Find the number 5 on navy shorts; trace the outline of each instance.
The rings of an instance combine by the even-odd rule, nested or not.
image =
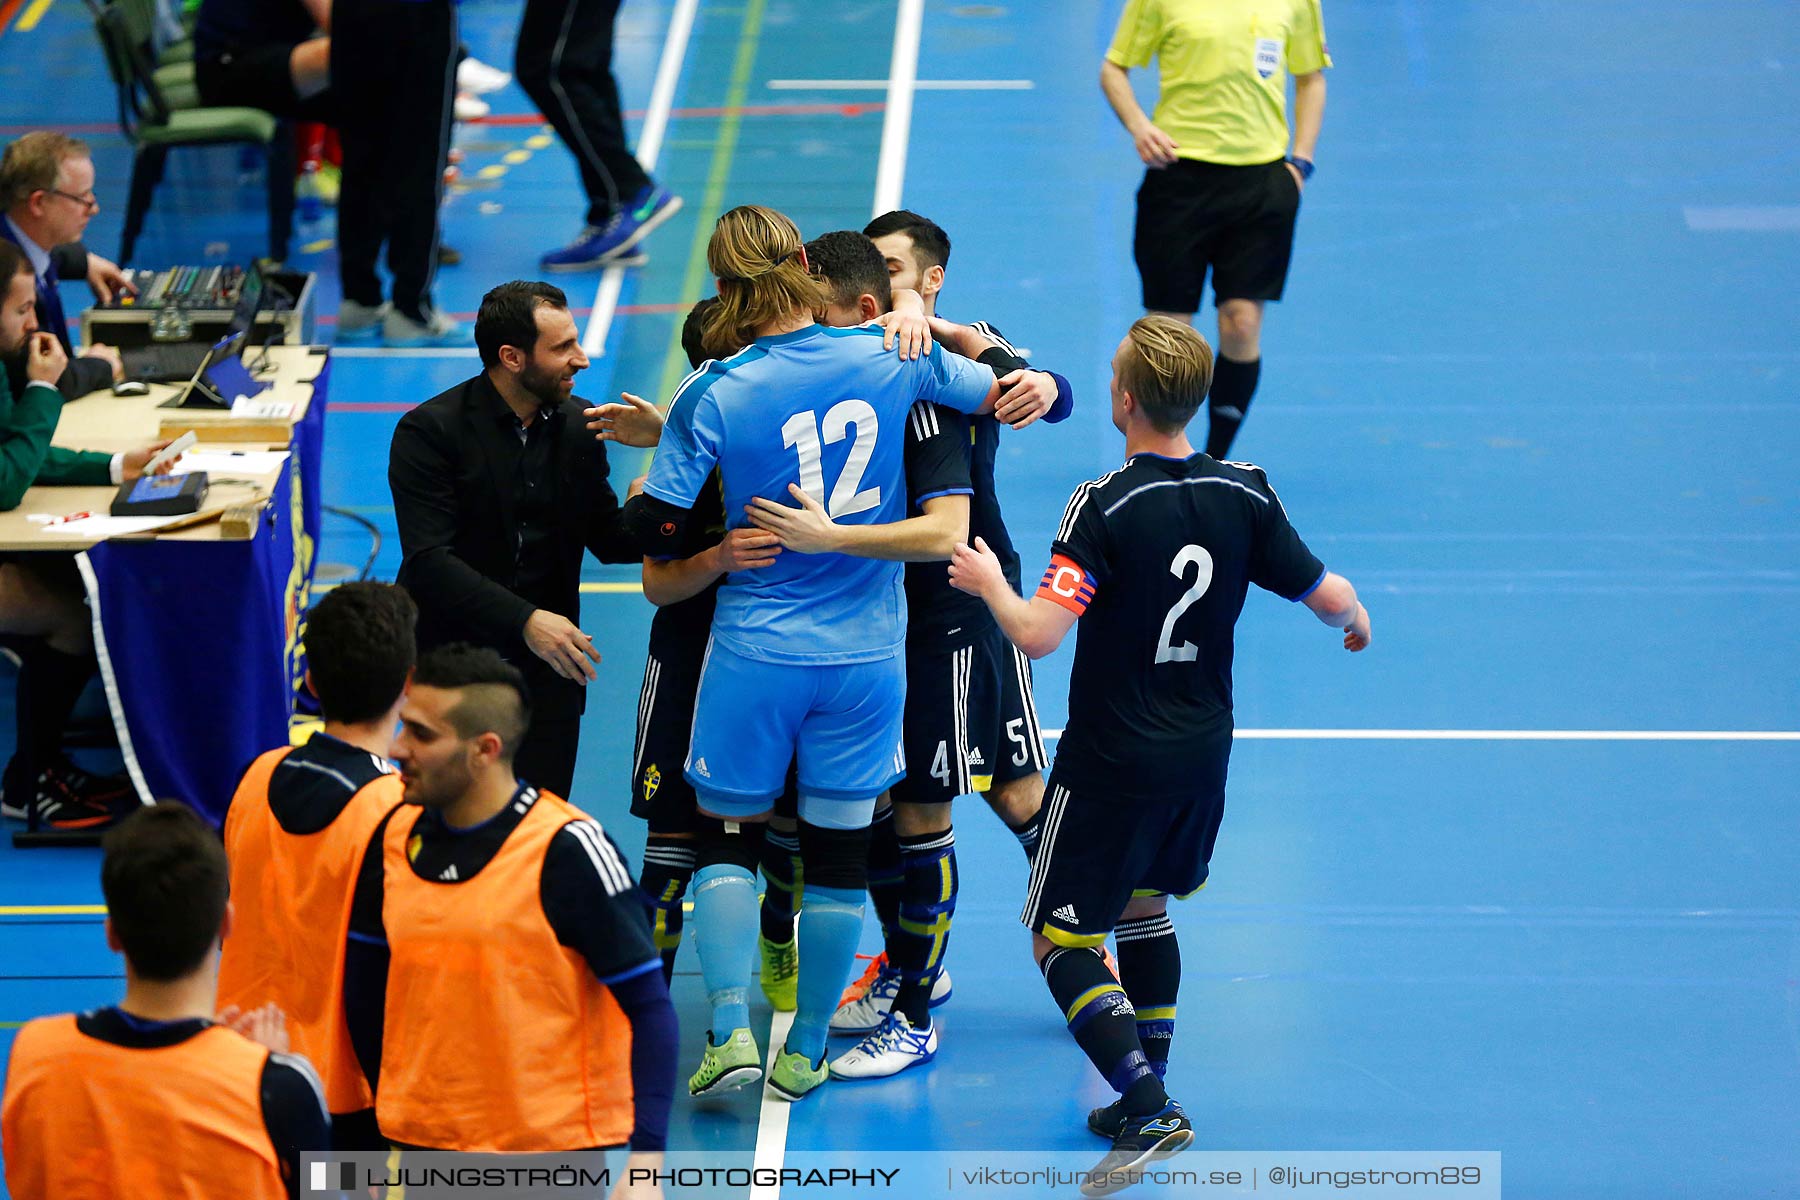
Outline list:
[[[846,664],[801,665],[751,660],[714,641],[703,665],[685,774],[709,809],[722,816],[748,816],[766,811],[783,788],[789,764],[797,759],[800,795],[827,800],[869,800],[905,775],[905,761],[901,746],[905,691],[905,660],[902,654],[878,661]]]

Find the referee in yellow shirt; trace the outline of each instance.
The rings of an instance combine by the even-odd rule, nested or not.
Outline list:
[[[1327,94],[1323,70],[1330,66],[1319,0],[1128,0],[1100,72],[1102,88],[1148,169],[1138,193],[1134,245],[1145,309],[1193,323],[1210,265],[1219,317],[1218,355],[1208,400],[1210,423],[1206,452],[1215,459],[1225,458],[1258,384],[1263,306],[1283,294],[1302,188],[1310,177]],[[1154,115],[1147,117],[1133,94],[1127,73],[1155,59],[1160,71],[1160,92]],[[1292,150],[1286,108],[1286,82],[1292,74],[1295,84]]]

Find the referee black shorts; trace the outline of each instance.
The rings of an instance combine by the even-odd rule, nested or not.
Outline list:
[[[1223,767],[1217,772],[1218,786],[1183,795],[1151,798],[1122,797],[1091,788],[1069,788],[1053,772],[1047,788],[1040,845],[1031,871],[1021,923],[1061,947],[1099,946],[1116,925],[1133,896],[1163,894],[1185,898],[1204,888],[1224,808]]]
[[[1141,279],[1144,308],[1155,312],[1194,313],[1200,308],[1208,270],[1212,272],[1215,301],[1238,299],[1265,301],[1281,299],[1288,271],[1301,190],[1284,161],[1238,167],[1183,159],[1166,168],[1148,170],[1138,192],[1134,252]]]
[[[903,737],[908,774],[890,789],[893,801],[912,804],[945,803],[1043,769],[1048,761],[1032,696],[1029,662],[995,626],[963,645],[925,648],[911,641],[907,655],[907,689]]]

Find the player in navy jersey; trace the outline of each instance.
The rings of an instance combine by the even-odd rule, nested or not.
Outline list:
[[[870,889],[887,947],[865,997],[840,1004],[831,1030],[855,1034],[862,1040],[830,1064],[834,1078],[880,1078],[935,1058],[939,1039],[929,1008],[949,999],[950,979],[943,967],[958,884],[949,802],[976,789],[975,775],[1004,742],[999,714],[1002,669],[1012,653],[981,603],[950,588],[940,560],[948,557],[950,544],[916,539],[920,554],[906,565],[907,625],[905,744],[909,772],[878,805],[870,846]],[[837,230],[806,244],[809,267],[827,288],[826,322],[846,329],[886,315],[892,307],[892,290],[884,258],[866,234]],[[1068,412],[1068,383],[1053,375],[1046,394],[1036,396],[1036,375],[995,342],[958,329],[965,351],[993,367],[1004,389],[998,403],[1021,428],[1052,407]],[[844,540],[850,535],[869,536],[861,527],[836,525],[818,502],[807,500],[800,510],[759,501],[751,521],[780,535],[787,550],[872,553]],[[913,423],[924,427],[930,446],[942,441],[950,426],[965,490],[975,493],[970,419],[930,406],[915,410]],[[1026,396],[1015,408],[1015,390]]]
[[[837,554],[783,554],[767,567],[729,575],[719,592],[685,772],[700,797],[702,866],[695,875],[696,941],[715,1012],[706,1055],[689,1088],[697,1094],[760,1077],[760,1057],[748,1030],[743,999],[757,918],[753,876],[757,839],[789,767],[797,759],[801,853],[806,882],[798,928],[800,959],[795,1023],[768,1081],[776,1095],[798,1099],[825,1081],[825,1032],[860,933],[869,822],[877,795],[905,772],[901,741],[905,604],[899,563]],[[751,500],[816,497],[841,525],[892,524],[906,515],[901,443],[915,402],[926,399],[963,412],[987,411],[1001,392],[991,370],[933,347],[917,357],[889,353],[880,327],[833,330],[815,323],[824,295],[806,272],[804,250],[793,222],[771,209],[745,205],[722,216],[707,249],[722,301],[703,333],[706,350],[729,357],[703,365],[678,390],[642,496],[628,506],[626,518],[652,557],[676,545],[707,477],[718,469],[727,523],[738,524]]]
[[[1020,598],[988,545],[958,546],[949,572],[953,585],[984,600],[1011,641],[1035,659],[1052,652],[1080,618],[1069,705],[1022,920],[1032,929],[1035,956],[1075,1038],[1121,1099],[1090,1114],[1089,1127],[1115,1144],[1083,1191],[1096,1196],[1123,1187],[1119,1173],[1186,1147],[1193,1127],[1164,1087],[1180,972],[1179,949],[1165,910],[1169,894],[1184,898],[1204,886],[1222,814],[1232,727],[1231,671],[1234,627],[1251,583],[1309,607],[1325,625],[1345,630],[1344,648],[1359,652],[1370,643],[1369,618],[1348,581],[1326,570],[1295,531],[1260,467],[1217,461],[1193,450],[1185,429],[1205,399],[1213,365],[1209,346],[1188,325],[1152,315],[1135,323],[1113,357],[1112,422],[1126,435],[1126,465],[1075,490],[1053,544],[1051,561],[1033,600]],[[1116,927],[1119,977],[1108,971],[1097,950]]]
[[[951,988],[943,962],[958,889],[950,800],[978,791],[1018,838],[1029,862],[1038,840],[1046,755],[1031,690],[1029,662],[996,629],[984,606],[950,588],[942,571],[920,564],[907,571],[909,624],[907,753],[914,769],[894,788],[892,813],[879,813],[872,833],[870,890],[889,947],[846,992],[832,1021],[832,1032],[875,1039],[884,1052],[870,1055],[862,1045],[835,1065],[840,1074],[886,1075],[923,1059],[900,1053],[897,1047],[924,1043],[932,1006],[947,1001]],[[1019,429],[1039,418],[1060,422],[1071,410],[1070,390],[1060,376],[1034,369],[987,323],[953,329],[939,321],[936,331],[948,347],[990,363],[1007,389],[993,415],[971,418],[972,532],[997,549],[1016,587],[1020,569],[999,508],[994,463],[1003,423]],[[925,217],[903,210],[881,215],[865,227],[893,287],[916,290],[933,318],[950,254],[949,235]],[[888,1027],[889,1011],[901,1012],[911,1033]]]
[[[671,975],[683,925],[682,900],[696,865],[694,840],[695,792],[679,768],[687,753],[699,676],[719,588],[726,573],[768,566],[780,550],[775,535],[748,525],[726,533],[716,471],[690,514],[680,559],[645,561],[645,596],[657,605],[640,699],[632,778],[632,811],[650,824],[640,885],[650,906],[653,934],[663,956],[665,980]],[[813,553],[840,548],[834,539],[858,539],[853,552],[893,558],[929,555],[941,565],[954,545],[969,536],[968,424],[963,414],[926,404],[909,415],[904,455],[911,517],[894,525],[822,527],[813,542],[795,542],[794,548]],[[760,863],[768,886],[760,907],[761,988],[778,1011],[794,1010],[798,956],[793,927],[797,886],[796,796],[791,777],[771,816]],[[664,421],[653,405],[627,393],[624,402],[590,410],[591,426],[604,439],[647,448],[657,445]],[[698,338],[705,315],[720,302],[713,298],[696,305],[684,323],[682,345],[696,368],[707,358]],[[886,276],[876,255],[873,265],[883,293],[882,312],[888,309]],[[844,233],[870,254],[874,249],[860,233]],[[803,514],[807,511],[772,505],[770,515]]]
[[[677,1036],[676,1019],[625,860],[599,823],[565,800],[516,779],[512,760],[532,714],[523,676],[491,650],[453,644],[421,655],[408,688],[393,749],[406,800],[383,819],[364,853],[354,887],[345,947],[344,1008],[354,1053],[375,1093],[378,1124],[390,1143],[422,1149],[493,1152],[558,1152],[630,1145],[629,1167],[659,1166],[666,1141]]]

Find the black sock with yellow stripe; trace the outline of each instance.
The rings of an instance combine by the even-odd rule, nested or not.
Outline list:
[[[884,937],[890,943],[896,929],[903,882],[899,841],[894,822],[892,806],[875,812],[871,822],[868,858],[868,892]]]
[[[674,964],[681,942],[684,923],[684,898],[696,864],[696,842],[693,838],[651,834],[647,839],[639,885],[650,922],[653,942],[662,956],[665,984],[672,979]]]
[[[959,887],[953,830],[914,836],[900,835],[899,842],[903,879],[895,933],[889,938],[889,964],[900,972],[900,986],[893,1008],[904,1014],[916,1030],[930,1026],[929,998],[946,950]]]
[[[1166,1073],[1176,1019],[1176,1000],[1180,982],[1181,960],[1176,934],[1166,912],[1118,923],[1115,933],[1119,979],[1133,1000],[1139,1041],[1152,1069],[1162,1078]]]
[[[763,937],[776,944],[786,944],[794,938],[795,918],[799,907],[803,876],[800,860],[798,833],[778,830],[772,826],[765,832],[759,864],[766,884],[760,909],[760,924]]]
[[[1055,948],[1039,964],[1052,994],[1063,1011],[1072,1036],[1118,1094],[1127,1112],[1137,1116],[1158,1112],[1169,1100],[1161,1079],[1151,1067],[1140,1041],[1132,1003],[1095,948]]]

